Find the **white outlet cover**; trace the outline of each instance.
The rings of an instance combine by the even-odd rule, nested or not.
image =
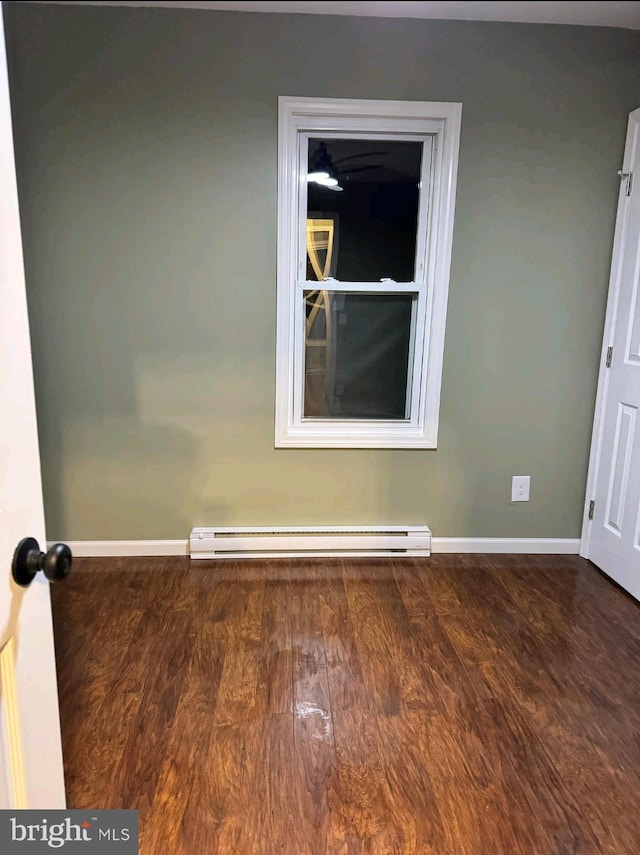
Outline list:
[[[511,502],[524,502],[529,501],[530,495],[530,476],[526,475],[516,475],[512,477],[512,485]]]

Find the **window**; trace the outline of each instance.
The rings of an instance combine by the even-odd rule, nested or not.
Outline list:
[[[461,113],[461,105],[448,103],[280,98],[279,122],[278,278],[276,384],[276,447],[436,447]]]

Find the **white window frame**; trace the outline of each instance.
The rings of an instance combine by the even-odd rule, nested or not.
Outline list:
[[[305,98],[279,97],[279,137],[275,447],[340,448],[437,448],[442,367],[454,219],[454,211],[462,105],[458,103]],[[324,138],[336,137],[403,140],[432,138],[431,157],[423,172],[417,235],[415,283],[347,283],[334,280],[323,283],[327,290],[373,293],[408,293],[417,295],[414,358],[409,373],[412,388],[410,412],[405,420],[305,419],[302,414],[304,342],[303,337],[303,291],[311,286],[306,281],[306,139],[320,135]]]

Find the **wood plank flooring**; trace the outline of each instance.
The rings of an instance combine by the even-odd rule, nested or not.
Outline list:
[[[68,804],[72,808],[136,808],[140,810],[141,855],[560,855],[566,853],[637,855],[640,845],[640,606],[578,557],[443,555],[426,560],[220,563],[170,559],[78,559],[68,580],[52,589]]]

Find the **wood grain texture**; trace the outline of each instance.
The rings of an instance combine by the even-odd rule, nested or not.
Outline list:
[[[440,556],[425,560],[367,561],[191,562],[187,559],[79,559],[66,583],[52,588],[68,804],[73,808],[135,808],[140,811],[141,855],[491,855],[638,854],[640,847],[640,607],[587,562],[574,556]]]

